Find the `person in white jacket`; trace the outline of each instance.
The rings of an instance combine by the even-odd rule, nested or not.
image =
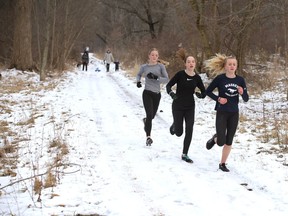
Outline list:
[[[104,57],[104,61],[106,64],[106,72],[109,72],[110,66],[111,63],[114,62],[114,58],[112,54],[110,49],[108,48],[106,52]]]

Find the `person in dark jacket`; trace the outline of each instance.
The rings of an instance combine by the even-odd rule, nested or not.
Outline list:
[[[171,79],[166,86],[166,90],[168,94],[172,97],[173,101],[172,105],[173,123],[170,129],[170,133],[179,137],[183,134],[183,123],[185,120],[185,135],[183,143],[183,147],[181,159],[189,163],[193,163],[193,160],[188,157],[188,153],[190,145],[192,138],[194,122],[195,114],[195,106],[194,93],[195,93],[198,98],[205,98],[205,88],[201,78],[195,71],[196,63],[196,59],[192,56],[188,56],[182,61],[185,63],[186,69],[178,72]],[[176,94],[172,89],[173,85],[177,85]],[[202,92],[195,92],[196,87]]]
[[[240,95],[245,102],[249,101],[249,96],[247,92],[246,84],[244,78],[236,74],[237,66],[237,61],[235,57],[231,56],[226,56],[221,54],[217,54],[217,55],[208,60],[204,62],[205,68],[213,72],[213,75],[216,76],[206,90],[206,94],[212,99],[216,102],[215,108],[216,112],[216,134],[213,135],[211,139],[207,140],[206,147],[209,151],[216,143],[220,146],[223,147],[221,160],[219,164],[219,169],[225,172],[230,172],[226,165],[226,162],[231,150],[233,139],[238,125],[239,117],[239,97]],[[218,92],[216,95],[213,91],[217,88]]]
[[[89,60],[89,54],[87,50],[86,49],[82,55],[82,71],[84,71],[84,68],[87,72]]]

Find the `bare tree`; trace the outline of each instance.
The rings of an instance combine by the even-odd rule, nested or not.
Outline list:
[[[147,29],[141,29],[141,26],[135,26],[134,33],[142,33],[149,32],[151,39],[156,39],[160,35],[161,35],[168,6],[167,0],[123,0],[115,2],[114,0],[102,0],[102,3],[112,8],[117,8],[122,10],[132,15],[138,21],[140,21],[148,27]],[[138,27],[140,29],[135,29]]]
[[[0,0],[0,63],[5,65],[10,64],[11,54],[13,43],[13,39],[14,19],[15,2],[14,1]]]
[[[63,0],[12,0],[8,1],[0,0],[0,18],[1,22],[0,29],[2,33],[0,37],[0,61],[8,62],[7,53],[13,51],[11,58],[11,66],[32,69],[35,65],[39,69],[41,77],[49,71],[55,70],[62,71],[70,59],[80,57],[80,53],[86,45],[94,47],[94,51],[101,53],[108,46],[113,49],[114,54],[122,55],[122,59],[132,62],[140,58],[147,58],[147,50],[152,46],[159,47],[161,54],[161,58],[168,59],[175,54],[178,44],[182,43],[187,51],[195,56],[199,63],[218,52],[236,55],[239,61],[239,73],[245,65],[245,58],[248,51],[255,52],[261,49],[270,53],[275,52],[275,47],[283,53],[287,53],[287,13],[285,9],[287,5],[286,0],[273,1],[269,0],[189,0],[185,1],[167,0]],[[11,14],[2,9],[1,5],[6,9],[14,9],[18,12],[9,19],[4,19]],[[8,26],[15,27],[15,34],[11,37],[11,31],[3,31]],[[33,11],[33,19],[31,23],[31,7]],[[13,25],[6,24],[12,19]],[[23,62],[30,62],[23,67]],[[19,8],[26,6],[25,11]]]
[[[207,10],[209,5],[207,0],[190,0],[189,2],[191,6],[191,7],[196,14],[196,20],[195,20],[197,28],[198,29],[203,49],[204,56],[209,57],[213,54],[212,43],[210,42],[209,27],[209,23],[207,22],[206,15],[204,15],[208,12]],[[213,4],[215,4],[215,0],[213,0]]]
[[[95,5],[97,5],[97,1],[89,0],[85,1],[85,5],[82,1],[72,0],[59,1],[55,0],[34,0],[34,23],[36,32],[38,56],[34,55],[35,60],[37,60],[39,67],[41,79],[44,79],[48,71],[55,70],[63,71],[71,53],[76,44],[80,39],[80,37],[86,27],[93,24],[93,18]],[[82,50],[78,50],[79,54]]]
[[[32,71],[33,67],[32,53],[31,42],[32,38],[31,19],[31,12],[32,0],[18,0],[16,1],[15,10],[15,20],[14,29],[13,46],[13,50],[11,60],[11,67],[15,67],[16,69]]]
[[[236,3],[235,8],[231,1],[230,8],[229,17],[227,26],[229,30],[225,36],[225,45],[229,51],[237,57],[238,61],[238,70],[241,75],[243,70],[243,66],[245,63],[245,57],[249,43],[250,38],[251,36],[251,32],[255,27],[256,22],[259,16],[265,0],[251,0],[247,1],[247,4],[242,4]]]
[[[205,0],[190,0],[189,2],[193,10],[196,14],[195,21],[202,45],[204,53],[202,59],[208,58],[218,52],[224,52],[227,54],[232,54],[236,56],[238,60],[239,68],[241,74],[245,61],[245,55],[251,34],[252,29],[255,28],[255,24],[260,14],[262,7],[264,4],[265,0],[249,0],[245,1],[225,0],[220,1],[216,0],[211,1]]]
[[[50,0],[46,0],[46,13],[45,15],[46,19],[46,23],[45,28],[46,26],[44,37],[44,44],[43,53],[41,61],[40,74],[40,80],[44,80],[46,76],[46,66],[48,61],[49,49],[51,29],[52,20],[51,13],[51,5],[50,7],[51,2]]]

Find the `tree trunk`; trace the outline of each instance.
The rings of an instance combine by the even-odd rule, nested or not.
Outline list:
[[[55,40],[56,36],[55,38],[56,21],[57,4],[56,0],[54,0],[53,9],[53,18],[52,25],[51,29],[52,27],[51,41],[51,45],[50,60],[49,69],[52,70],[53,68],[54,58],[55,44]]]
[[[262,0],[254,0],[256,1],[250,3],[247,8],[247,13],[246,11],[245,15],[240,23],[239,27],[238,32],[235,36],[237,43],[236,52],[236,56],[238,60],[238,72],[241,76],[243,72],[243,67],[245,63],[245,55],[250,36],[253,26],[254,21],[257,17],[259,14],[260,9],[262,5]]]
[[[50,0],[46,0],[46,31],[44,35],[44,46],[43,53],[41,61],[40,74],[40,80],[43,81],[45,80],[46,76],[47,65],[48,59],[49,50],[51,25],[51,12]]]
[[[209,40],[208,27],[206,22],[205,24],[204,17],[205,17],[203,13],[205,9],[205,0],[198,0],[200,1],[195,0],[191,0],[190,2],[192,9],[196,12],[197,16],[196,21],[196,26],[199,32],[201,41],[203,45],[204,58],[207,57],[205,58],[212,56],[212,48],[210,43]]]
[[[15,69],[32,71],[33,67],[34,68],[32,56],[32,37],[31,18],[32,0],[17,0],[15,7],[15,22],[14,29],[13,48],[11,60],[11,68],[15,67]]]
[[[36,61],[35,60],[34,58],[34,62],[36,62],[38,62],[34,64],[38,66],[36,66],[38,69],[39,62],[42,58],[41,53],[41,47],[40,26],[41,25],[39,21],[38,23],[39,13],[37,5],[33,4],[33,11],[35,27],[37,43],[37,57],[38,57]],[[33,50],[36,51],[36,49]],[[33,56],[32,57],[33,59]]]

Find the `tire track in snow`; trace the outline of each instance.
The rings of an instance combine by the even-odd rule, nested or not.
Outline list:
[[[108,202],[113,205],[117,205],[121,203],[122,207],[128,204],[123,203],[123,198],[119,198],[117,202],[102,194],[112,193],[121,194],[126,194],[128,190],[131,197],[127,197],[126,200],[133,199],[133,203],[138,200],[138,208],[143,209],[143,215],[150,215],[160,211],[156,208],[156,211],[152,206],[153,201],[145,195],[145,191],[137,182],[137,176],[134,174],[133,157],[127,161],[127,158],[135,148],[134,141],[138,139],[139,130],[144,130],[140,125],[136,126],[129,123],[130,119],[138,118],[139,112],[135,107],[136,96],[130,95],[127,100],[123,100],[124,96],[129,95],[127,91],[126,92],[116,83],[112,81],[111,76],[85,76],[76,81],[75,92],[81,91],[82,98],[78,100],[84,105],[80,105],[80,115],[85,115],[90,120],[89,125],[90,130],[94,123],[97,129],[97,140],[92,141],[94,136],[89,130],[86,134],[91,134],[87,139],[88,144],[81,150],[85,164],[82,171],[86,179],[85,182],[92,182],[90,187],[100,199],[96,202],[99,209]],[[117,129],[124,125],[129,132],[137,135],[128,140],[126,133],[122,139]],[[85,104],[90,100],[90,105],[85,107]],[[116,124],[111,129],[111,121]],[[144,210],[148,206],[152,207],[148,210]],[[81,86],[88,86],[88,88],[81,88]],[[93,186],[97,185],[100,187],[93,188]],[[124,109],[119,112],[119,108]],[[85,133],[81,134],[84,138]],[[137,210],[130,209],[132,212]],[[108,110],[112,112],[107,114]],[[122,124],[123,120],[126,124]],[[93,158],[93,151],[95,154]],[[109,109],[104,108],[109,107]]]
[[[235,204],[243,199],[238,199],[235,194],[245,195],[245,191],[242,186],[238,184],[239,179],[243,179],[238,175],[234,176],[232,172],[230,176],[219,172],[211,166],[206,164],[216,160],[209,157],[205,156],[207,152],[201,147],[191,145],[190,151],[200,153],[195,156],[196,160],[195,166],[184,164],[178,157],[178,162],[169,155],[166,159],[165,147],[159,145],[173,142],[175,137],[164,138],[168,131],[156,130],[162,140],[157,140],[151,149],[144,152],[137,142],[142,142],[139,132],[143,133],[143,124],[130,126],[137,118],[139,122],[140,109],[143,111],[141,96],[129,91],[131,86],[126,86],[116,76],[121,76],[114,74],[106,74],[104,78],[98,77],[100,84],[95,81],[96,88],[91,88],[96,95],[102,95],[106,100],[93,104],[94,109],[99,113],[91,113],[91,118],[94,119],[99,115],[101,116],[100,139],[96,146],[91,147],[91,151],[97,152],[100,148],[100,153],[88,162],[86,169],[89,169],[91,176],[86,178],[96,186],[98,181],[102,181],[98,186],[90,187],[97,195],[99,203],[96,207],[107,211],[106,206],[122,205],[124,209],[129,206],[119,198],[115,201],[112,200],[114,196],[104,195],[114,192],[125,195],[129,194],[131,200],[148,215],[160,213],[165,214],[165,209],[161,209],[161,200],[168,200],[172,207],[179,210],[182,205],[189,209],[189,206],[198,204],[197,208],[205,209],[201,205],[203,197],[196,198],[191,195],[195,191],[201,189],[208,194],[211,194],[211,190],[218,194],[217,197],[210,197],[207,202],[211,201],[216,202],[218,196],[224,199],[228,199],[221,192],[213,190],[215,184],[224,191],[228,184],[232,191],[231,198]],[[167,179],[174,180],[178,184],[172,184],[167,192],[167,186],[159,184],[159,179]],[[180,153],[182,146],[182,137],[181,141],[177,140],[177,146],[169,147],[170,152],[175,150]],[[151,166],[151,172],[147,169],[146,173],[141,173],[141,161],[145,161],[145,166]],[[183,196],[173,198],[170,193],[174,191],[183,191]],[[116,129],[122,126],[131,133],[119,134]],[[113,107],[112,112],[109,116],[104,108],[111,105],[111,99]],[[163,124],[169,126],[163,117],[162,121],[155,121],[155,126]],[[196,183],[185,189],[185,181],[192,181]],[[105,121],[112,121],[116,124],[109,128]],[[169,168],[167,171],[160,168],[163,163]],[[212,181],[201,181],[206,179],[208,173]],[[139,161],[134,162],[135,158],[132,154],[137,154]],[[97,101],[97,97],[89,96],[90,100]],[[153,194],[153,189],[159,191],[159,195]],[[157,166],[159,166],[159,172],[153,173]],[[173,170],[182,175],[173,175]],[[113,208],[121,212],[120,206]],[[117,106],[125,109],[119,112]],[[113,92],[105,92],[110,87]],[[121,197],[123,198],[129,200],[129,197]],[[117,124],[118,120],[122,124]],[[171,162],[171,166],[166,165]],[[147,186],[151,182],[150,188]],[[90,165],[94,162],[95,166]],[[248,206],[253,204],[246,203]],[[109,143],[100,143],[103,141]],[[148,206],[152,208],[145,209]],[[231,208],[227,211],[233,211]],[[224,183],[223,187],[219,187]],[[92,134],[90,139],[93,139]]]
[[[207,167],[207,163],[204,167],[203,164],[198,164],[198,166],[192,168],[199,172],[201,170],[207,172],[212,172],[216,182],[218,181],[222,181],[221,177],[223,173],[218,173],[216,167],[215,168],[216,173],[214,175],[214,173],[211,168],[214,164],[215,166],[215,160],[217,164],[217,156],[216,154],[212,156],[214,159],[208,161],[209,165],[209,167]],[[199,127],[203,130],[202,133],[205,134],[205,133],[209,134],[209,131],[214,130],[214,122],[212,125],[208,125],[208,129],[206,126],[205,123],[205,116],[210,116],[209,113],[202,113],[201,118],[202,116],[202,121],[196,121],[195,123],[195,127]],[[234,183],[238,184],[238,187],[241,187],[240,183],[246,182],[245,183],[249,182],[249,184],[253,185],[258,184],[250,180],[251,181],[249,181],[239,173],[235,174],[237,175],[232,175],[229,177]],[[130,98],[130,101],[135,101],[135,95],[130,94],[126,86],[121,86],[121,82],[118,83],[118,80],[111,76],[114,81],[120,85],[123,90],[123,92],[127,92],[127,96],[128,94]],[[198,101],[200,105],[196,105],[196,111],[200,112],[201,112],[201,107],[203,106],[212,106],[213,104],[211,105],[211,101]],[[155,125],[167,125],[168,128],[170,126],[169,125],[165,119],[158,115],[158,117]],[[191,152],[194,147],[193,146],[193,142],[198,141],[198,143],[200,139],[193,139],[191,145]],[[205,151],[205,140],[203,141],[200,140],[203,144],[203,148]],[[259,186],[254,189],[256,189],[261,190],[261,186]],[[198,113],[196,112],[196,119]],[[139,106],[139,102],[135,104],[137,105],[138,104]],[[213,110],[213,107],[211,107],[211,110]],[[237,172],[237,169],[234,171]],[[198,148],[196,150],[200,148],[198,146]],[[202,174],[199,175],[202,176]]]

